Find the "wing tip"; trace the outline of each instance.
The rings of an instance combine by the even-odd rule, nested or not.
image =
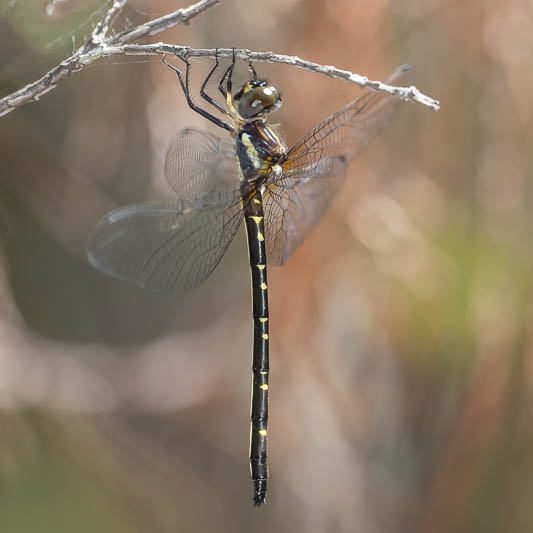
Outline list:
[[[407,63],[397,67],[386,79],[386,83],[391,83],[392,81],[395,85],[399,80],[401,84],[413,84],[415,79],[416,69],[412,64]]]

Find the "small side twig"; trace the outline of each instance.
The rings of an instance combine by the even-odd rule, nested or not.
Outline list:
[[[97,24],[92,33],[90,41],[95,45],[102,43],[105,39],[115,19],[126,4],[128,0],[114,0],[113,3],[102,20]]]
[[[187,24],[190,19],[216,5],[220,4],[222,0],[200,0],[187,8],[180,9],[170,14],[111,37],[107,37],[110,26],[127,2],[127,0],[114,0],[110,8],[102,20],[96,26],[89,40],[71,56],[52,69],[39,79],[31,83],[0,100],[0,117],[29,102],[36,101],[42,96],[55,88],[58,83],[92,63],[102,56],[105,49],[112,43],[122,43],[132,42],[141,37],[158,33],[179,24]]]
[[[142,38],[160,33],[177,25],[187,25],[191,19],[213,7],[221,3],[223,0],[203,0],[186,8],[180,9],[174,12],[159,18],[118,34],[108,40],[106,44],[110,46],[130,43]]]
[[[231,57],[233,50],[229,49],[194,49],[190,47],[159,43],[147,45],[139,45],[131,44],[139,39],[159,33],[178,24],[188,24],[190,19],[219,4],[223,0],[200,0],[194,4],[110,37],[109,32],[114,21],[128,0],[114,0],[104,17],[96,26],[89,40],[70,57],[52,69],[38,80],[5,97],[0,100],[0,117],[29,102],[38,100],[42,96],[53,89],[59,82],[104,56],[123,55],[155,55],[174,54],[182,58],[199,57]],[[397,87],[328,65],[322,65],[293,56],[282,55],[271,52],[255,52],[244,49],[235,51],[236,58],[249,62],[281,63],[349,82],[368,89],[393,95],[407,101],[415,102],[435,111],[441,106],[438,101],[422,93],[415,87]]]

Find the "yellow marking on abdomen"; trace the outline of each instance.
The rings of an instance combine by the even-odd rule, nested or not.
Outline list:
[[[260,319],[259,317],[259,321],[262,323],[264,323],[268,321],[268,318],[261,317]]]
[[[267,437],[267,430],[263,429],[258,431],[259,435],[261,435],[263,437]]]
[[[268,333],[267,335],[266,333],[262,335],[262,337],[265,341],[266,340],[269,338]]]
[[[263,217],[259,216],[250,216],[251,219],[258,224],[263,220]]]
[[[259,388],[266,391],[267,389],[268,391],[268,384],[264,384],[259,387]]]
[[[256,266],[259,270],[263,270],[265,269],[265,265],[263,264],[257,264]]]
[[[261,283],[260,287],[262,290],[266,290],[267,288],[267,287],[266,283],[262,282],[264,283]]]
[[[259,241],[264,241],[264,237],[262,233],[260,232],[258,232],[258,236],[257,237]]]
[[[260,375],[261,375],[263,376],[268,374],[268,372],[266,371],[260,371]]]

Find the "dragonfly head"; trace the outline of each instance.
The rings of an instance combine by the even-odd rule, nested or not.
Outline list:
[[[261,80],[255,79],[247,82],[238,90],[233,99],[239,114],[244,120],[259,117],[264,114],[274,111],[280,107],[282,102],[281,96],[275,87],[269,85],[266,80]]]

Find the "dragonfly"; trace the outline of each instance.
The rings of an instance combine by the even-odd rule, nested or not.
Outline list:
[[[267,116],[281,106],[282,99],[279,91],[265,79],[259,79],[252,63],[247,64],[251,76],[233,93],[233,78],[236,62],[235,51],[231,62],[218,79],[218,100],[205,90],[219,67],[218,54],[200,89],[200,97],[210,106],[209,110],[193,102],[190,87],[191,62],[183,57],[184,71],[163,58],[163,62],[175,72],[188,105],[192,110],[228,133],[223,137],[188,127],[176,134],[169,144],[165,161],[165,178],[178,197],[167,203],[142,203],[120,207],[108,213],[96,225],[88,243],[88,259],[93,266],[107,274],[151,289],[184,291],[195,288],[207,279],[221,260],[243,221],[246,229],[251,273],[253,330],[250,464],[255,506],[262,506],[266,501],[268,475],[267,456],[267,437],[269,382],[269,319],[267,265],[283,266],[321,219],[346,177],[349,163],[363,150],[388,122],[400,105],[399,99],[389,95],[368,91],[320,123],[289,149],[275,127],[267,122]],[[389,84],[410,85],[412,70],[407,64],[395,70],[387,79]]]

